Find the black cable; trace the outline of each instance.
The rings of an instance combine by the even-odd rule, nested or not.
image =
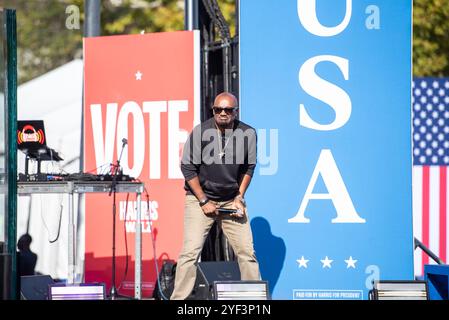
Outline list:
[[[129,197],[129,193],[127,193],[126,201],[125,205],[124,220],[124,229],[125,245],[126,257],[125,270],[124,274],[123,279],[120,283],[119,288],[118,286],[117,291],[118,293],[122,286],[122,285],[126,278],[128,270],[128,266],[129,262],[128,263],[129,257],[128,252],[127,235],[126,228],[127,212]]]
[[[223,16],[219,6],[216,0],[203,0],[203,4],[209,16],[215,25],[218,29],[222,38],[228,42],[230,42],[231,37],[230,35],[230,31],[226,21]]]
[[[61,227],[62,213],[63,209],[63,205],[61,203],[60,206],[60,213],[58,225],[58,232],[56,238],[53,240],[49,240],[48,239],[49,243],[53,243],[57,241],[59,239]],[[44,226],[47,231],[48,236],[50,236],[50,229],[49,231],[47,224],[46,226],[45,220],[42,214],[42,206],[41,207],[41,216]],[[42,205],[42,201],[41,204]],[[31,199],[30,200],[31,202]]]
[[[220,27],[222,30],[223,37],[230,42],[231,36],[229,27],[226,21],[218,4],[217,0],[209,0],[212,2],[212,6],[214,9],[215,13],[217,17],[217,21],[219,21],[220,25]]]
[[[155,267],[157,280],[158,288],[160,295],[162,298],[162,300],[170,300],[163,294],[162,290],[159,277],[159,271],[157,263],[156,249],[154,236],[153,233],[151,217],[150,213],[149,198],[149,194],[145,186],[144,187],[144,191],[146,195],[147,201],[147,208],[149,219],[150,232],[150,236],[152,241],[153,252]]]
[[[213,13],[213,9],[209,0],[202,0],[202,2],[208,14],[212,21],[216,22],[216,18],[214,14]]]
[[[223,37],[223,32],[221,23],[218,19],[214,8],[213,3],[210,2],[210,0],[204,0],[203,3],[205,2],[206,4],[208,13],[213,22],[218,29],[222,37]]]
[[[104,167],[106,166],[110,166],[110,164],[106,163],[104,164],[99,166],[91,170],[86,171],[85,173],[90,173],[94,171],[99,171],[97,170],[101,168],[102,171],[104,171]]]
[[[155,267],[158,286],[159,293],[162,298],[162,300],[169,300],[164,294],[162,291],[160,283],[159,275],[159,269],[157,263],[156,249],[155,244],[155,240],[153,236],[153,232],[151,218],[149,211],[150,211],[149,198],[149,194],[145,186],[144,187],[144,191],[146,196],[147,202],[147,207],[148,215],[150,218],[149,224],[150,228],[150,236],[152,241],[153,253],[155,263]],[[126,250],[127,260],[127,266],[128,264],[128,256],[126,234],[125,235]],[[125,279],[128,266],[127,268],[126,266],[125,276],[122,281],[117,292],[121,287],[121,286]],[[126,227],[126,210],[128,209],[125,209],[125,229]],[[129,296],[121,295],[121,296],[129,298],[134,298]],[[143,182],[138,179],[136,179],[137,182],[141,182],[142,183]],[[128,203],[128,199],[129,193],[126,200]]]
[[[213,25],[216,25],[218,28],[218,24],[217,19],[214,13],[213,12],[213,8],[209,0],[202,0],[204,6],[209,16],[212,21]]]

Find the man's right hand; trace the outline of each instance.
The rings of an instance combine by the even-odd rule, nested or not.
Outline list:
[[[213,201],[209,201],[209,202],[202,206],[203,213],[208,216],[218,215],[217,214],[217,210],[216,212],[217,207],[215,203]]]

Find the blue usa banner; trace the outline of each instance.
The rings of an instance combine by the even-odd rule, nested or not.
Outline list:
[[[268,281],[273,299],[367,299],[374,280],[413,280],[412,182],[411,83],[411,0],[287,0],[283,1],[261,0],[240,1],[240,118],[258,130],[258,166],[247,194],[248,206],[262,278]]]

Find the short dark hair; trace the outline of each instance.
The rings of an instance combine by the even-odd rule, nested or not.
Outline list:
[[[29,248],[30,245],[32,241],[32,238],[28,233],[23,235],[19,238],[17,246],[19,250],[23,250]]]

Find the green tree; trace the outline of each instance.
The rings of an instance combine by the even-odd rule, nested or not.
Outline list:
[[[101,23],[103,35],[128,34],[140,33],[143,29],[146,33],[153,32],[157,32],[183,30],[184,26],[184,0],[161,0],[157,1],[147,0],[120,0],[110,1],[102,1]]]
[[[18,67],[19,83],[26,82],[76,58],[82,58],[82,43],[84,19],[84,0],[0,0],[0,7],[13,8],[17,10],[18,46]],[[184,26],[184,0],[101,0],[101,29],[102,35],[133,34],[144,32],[148,33],[168,31],[183,30]],[[224,16],[231,27],[231,35],[235,35],[235,0],[218,0],[219,4]],[[67,26],[67,20],[72,18],[72,11],[66,12],[69,5],[79,9],[79,29],[74,29]]]
[[[68,30],[65,26],[66,15],[65,12],[68,2],[63,1],[23,0],[0,0],[0,6],[17,9],[18,62],[18,68],[19,84],[27,81],[69,61],[76,57],[80,57],[82,50],[81,44],[82,38],[81,31],[76,31]]]
[[[74,59],[82,57],[82,45],[84,14],[84,0],[0,0],[0,7],[17,8],[18,34],[19,83],[22,83],[47,72]],[[449,0],[414,0],[413,45],[413,75],[418,76],[449,76]],[[184,0],[101,0],[101,15],[102,35],[129,34],[139,33],[143,30],[147,33],[154,32],[182,30],[184,23]],[[235,0],[217,0],[227,22],[230,26],[232,36],[235,36]],[[65,24],[68,17],[66,10],[69,5],[76,5],[80,11],[80,29],[68,29]]]
[[[0,0],[0,7],[13,8],[17,10],[18,54],[18,67],[19,83],[23,83],[47,72],[76,58],[82,58],[82,46],[84,15],[84,0]],[[184,0],[101,0],[101,27],[102,35],[131,34],[139,33],[143,30],[147,33],[154,32],[182,30],[184,26]],[[71,4],[79,8],[80,29],[71,29],[67,27],[66,21],[71,15],[65,11]]]
[[[413,72],[414,76],[449,76],[449,0],[414,0],[413,25]]]

